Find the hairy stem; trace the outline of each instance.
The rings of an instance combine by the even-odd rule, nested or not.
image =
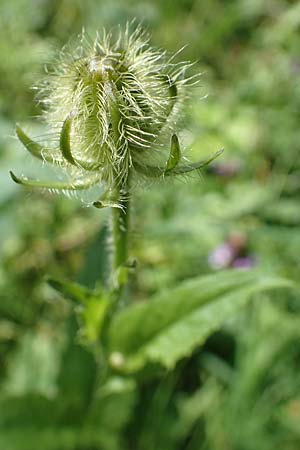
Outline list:
[[[113,261],[112,265],[113,279],[116,297],[116,301],[119,302],[122,292],[128,278],[122,276],[126,271],[125,265],[126,265],[128,258],[129,223],[130,208],[129,193],[129,186],[130,176],[128,168],[128,150],[127,145],[122,145],[124,142],[123,125],[118,102],[119,94],[116,88],[113,92],[110,111],[111,116],[112,132],[113,137],[118,153],[123,165],[124,170],[116,171],[115,176],[115,188],[117,196],[118,208],[113,208],[112,213],[113,254]],[[126,153],[122,155],[124,148]]]
[[[112,208],[112,217],[113,227],[112,231],[113,235],[113,263],[112,267],[115,274],[121,268],[127,263],[128,257],[128,245],[129,229],[130,211],[129,188],[129,180],[127,179],[124,183],[117,187],[118,193],[118,202],[120,206],[119,208]]]

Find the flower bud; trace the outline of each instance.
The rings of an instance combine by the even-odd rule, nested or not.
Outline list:
[[[174,133],[183,102],[187,96],[186,85],[193,85],[193,77],[187,78],[185,74],[189,63],[173,63],[174,56],[168,58],[166,53],[150,47],[147,35],[138,27],[131,34],[129,25],[121,32],[114,39],[111,34],[105,34],[91,42],[82,34],[78,44],[64,48],[61,52],[58,59],[39,88],[39,97],[44,109],[44,117],[54,136],[55,148],[48,148],[33,141],[17,126],[17,135],[25,147],[36,157],[64,168],[69,180],[65,183],[42,183],[19,178],[12,174],[13,180],[24,185],[69,190],[86,189],[97,183],[104,183],[109,191],[127,182],[129,174],[147,177],[158,177],[181,174],[201,167],[208,162],[193,163],[186,166],[181,166],[181,154],[177,137]],[[171,149],[168,143],[171,138]]]

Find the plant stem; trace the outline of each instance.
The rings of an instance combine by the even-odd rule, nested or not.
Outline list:
[[[102,328],[101,337],[102,342],[104,343],[102,347],[104,366],[105,366],[106,357],[105,352],[105,344],[107,341],[107,336],[109,325],[114,313],[119,308],[121,297],[127,282],[126,264],[128,260],[129,227],[130,213],[129,180],[128,176],[125,182],[116,185],[115,189],[117,197],[116,198],[120,207],[111,208],[112,226],[111,235],[112,233],[112,245],[113,249],[111,266],[110,283],[111,281],[110,292],[111,306]]]
[[[113,262],[112,267],[115,274],[120,268],[126,264],[128,259],[128,243],[129,227],[130,211],[129,188],[129,182],[128,180],[120,186],[122,187],[118,187],[118,203],[120,204],[120,208],[112,208],[113,236]]]

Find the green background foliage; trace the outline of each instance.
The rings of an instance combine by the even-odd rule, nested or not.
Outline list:
[[[0,7],[0,255],[0,448],[4,450],[222,450],[298,450],[300,445],[299,314],[299,293],[290,287],[299,277],[300,262],[299,203],[300,185],[299,134],[300,110],[299,3],[286,0],[152,0],[2,0]],[[49,169],[32,160],[14,137],[15,122],[21,122],[36,136],[47,133],[35,117],[41,113],[32,88],[56,50],[84,27],[92,37],[95,30],[124,24],[135,17],[151,32],[153,45],[175,52],[187,44],[178,58],[195,61],[194,72],[202,72],[201,89],[195,92],[179,137],[190,160],[204,159],[221,147],[225,148],[223,155],[199,176],[138,187],[133,199],[131,254],[138,259],[137,269],[130,276],[129,307],[115,315],[105,335],[105,356],[98,342],[99,325],[106,299],[100,286],[107,278],[109,211],[86,208],[79,200],[27,191],[12,183],[8,170],[46,179]],[[76,284],[72,303],[46,282],[46,278],[71,280],[96,291],[91,297],[80,296]],[[233,268],[242,262],[256,266],[256,270],[239,272]],[[103,357],[110,361],[104,371]],[[228,249],[235,253],[228,258]]]

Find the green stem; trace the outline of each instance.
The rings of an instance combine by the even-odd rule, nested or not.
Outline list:
[[[127,176],[127,180],[120,184],[116,185],[115,190],[117,195],[116,200],[120,207],[119,209],[115,207],[111,208],[112,227],[111,232],[113,253],[112,254],[110,281],[110,296],[111,304],[105,321],[104,322],[101,333],[102,351],[103,360],[105,365],[107,360],[106,347],[110,322],[115,312],[119,307],[123,292],[127,282],[127,271],[126,264],[128,260],[129,228],[130,212],[129,187],[129,179]]]
[[[127,271],[126,264],[128,260],[129,222],[130,218],[129,179],[127,176],[127,180],[120,184],[117,184],[115,189],[117,195],[116,199],[121,208],[111,208],[112,218],[112,228],[111,232],[112,236],[112,244],[113,248],[110,281],[110,293],[111,305],[103,325],[101,335],[103,357],[103,361],[107,361],[106,348],[109,325],[114,314],[120,305],[120,301],[127,281]]]
[[[112,209],[112,224],[113,246],[113,264],[112,262],[113,279],[116,302],[118,303],[122,294],[123,289],[127,281],[126,265],[128,258],[129,215],[130,215],[129,187],[130,175],[128,171],[121,181],[119,172],[115,174],[116,179],[115,188],[117,196],[117,201],[120,207]],[[117,90],[114,90],[110,110],[111,116],[112,132],[116,148],[119,152],[122,147],[119,142],[124,138],[120,131],[122,127],[122,120],[119,108],[119,94]],[[123,154],[123,163],[127,165],[128,152],[125,159]],[[129,151],[126,146],[124,147]]]
[[[113,245],[113,256],[112,269],[114,274],[117,278],[120,271],[125,266],[128,261],[128,250],[129,232],[130,210],[129,187],[129,180],[127,179],[124,183],[117,187],[118,195],[118,202],[121,208],[112,208],[112,223]]]
[[[126,264],[128,257],[128,240],[129,218],[129,206],[128,190],[123,188],[124,189],[119,189],[119,198],[118,202],[121,208],[112,208],[113,230],[113,241],[114,245],[113,264],[113,268],[115,271]]]

